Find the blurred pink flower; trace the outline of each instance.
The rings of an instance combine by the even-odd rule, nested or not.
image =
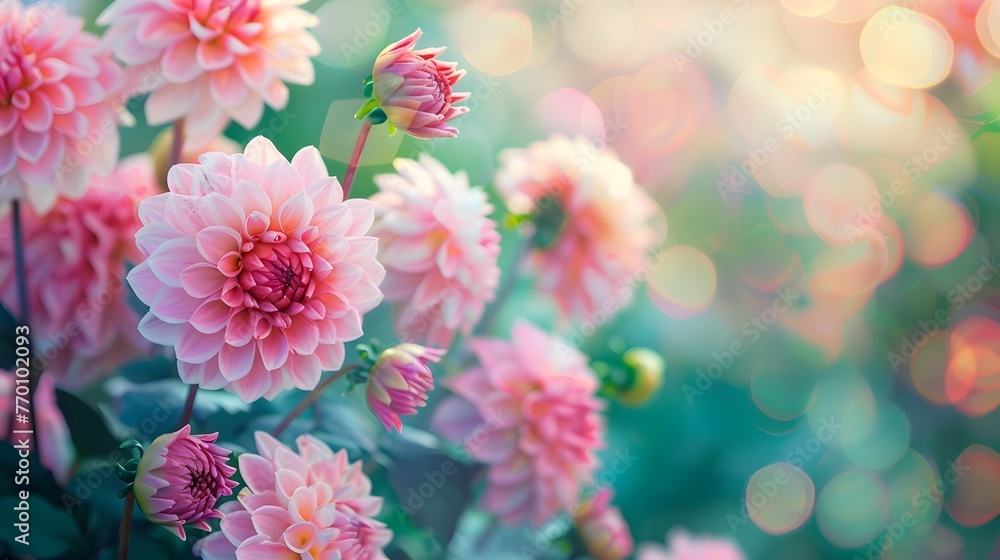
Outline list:
[[[80,18],[68,16],[59,3],[40,3],[25,7],[19,0],[1,0],[0,5],[0,202],[26,199],[38,215],[44,215],[54,206],[59,195],[74,199],[82,197],[90,173],[108,175],[117,161],[119,144],[117,113],[108,98],[122,86],[122,70],[100,46],[98,38],[82,30],[84,23]]]
[[[594,454],[603,444],[604,423],[599,411],[604,406],[595,396],[599,383],[582,354],[529,323],[519,322],[513,328],[511,342],[489,338],[473,339],[469,345],[481,364],[459,376],[446,379],[443,384],[457,394],[441,404],[434,417],[434,427],[447,438],[464,443],[471,458],[489,465],[488,487],[482,499],[484,508],[498,514],[503,522],[512,524],[528,520],[537,527],[557,513],[576,503],[582,484],[590,481],[598,462]]]
[[[413,50],[423,32],[418,29],[407,37],[385,48],[377,57],[372,71],[373,87],[373,97],[393,125],[416,138],[456,137],[459,131],[446,123],[452,119],[468,112],[468,107],[457,107],[453,105],[468,98],[470,94],[466,92],[453,92],[452,89],[465,74],[465,70],[456,70],[456,62],[443,62],[436,57],[445,51],[444,47]]]
[[[329,176],[319,152],[313,147],[302,148],[289,163],[263,136],[251,141],[243,154],[206,153],[199,164],[174,165],[167,179],[170,191],[145,200],[139,209],[143,225],[135,239],[148,260],[131,271],[128,279],[137,296],[151,308],[138,327],[141,333],[155,343],[175,347],[181,379],[186,383],[234,392],[249,403],[263,396],[271,400],[284,389],[295,387],[309,391],[317,386],[322,371],[341,368],[345,353],[344,343],[362,336],[362,317],[383,299],[378,287],[385,271],[376,260],[377,239],[365,236],[375,216],[372,203],[362,199],[344,200],[337,178]]]
[[[421,346],[408,342],[382,351],[371,370],[366,386],[366,399],[369,408],[388,431],[402,431],[402,425],[399,416],[417,414],[417,408],[425,406],[428,392],[433,389],[434,381],[428,362],[437,362],[445,355],[445,351]]]
[[[487,217],[493,210],[481,188],[470,188],[465,172],[451,174],[439,161],[422,153],[419,162],[399,158],[393,163],[399,174],[380,174],[373,179],[382,191],[370,197],[376,208],[376,220],[372,233],[380,239],[379,257],[387,269],[387,277],[382,287],[388,301],[401,304],[395,326],[402,340],[426,343],[438,347],[449,347],[457,330],[467,335],[482,316],[486,302],[493,301],[500,273],[497,263],[500,249],[496,224]]]
[[[78,200],[60,199],[50,212],[40,217],[28,207],[22,213],[31,325],[37,360],[44,361],[46,376],[53,378],[58,386],[68,389],[82,389],[115,372],[121,365],[148,354],[153,348],[137,331],[140,317],[130,306],[124,282],[126,261],[138,262],[142,259],[133,237],[140,226],[137,210],[140,201],[156,192],[151,159],[144,154],[123,159],[110,177],[91,176],[85,193]],[[10,212],[0,220],[0,300],[9,310],[18,308],[19,299],[15,274]]]
[[[371,481],[364,473],[360,462],[350,463],[344,449],[335,453],[326,445],[310,435],[297,437],[298,454],[264,432],[255,432],[258,454],[247,453],[239,456],[239,469],[248,487],[239,493],[239,500],[223,505],[222,531],[195,543],[194,554],[206,560],[310,558],[321,560],[386,560],[383,549],[392,537],[391,531],[373,517],[382,509],[382,498],[371,496]]]
[[[596,149],[593,142],[584,137],[572,139],[555,135],[546,141],[534,142],[525,149],[507,149],[500,153],[501,168],[496,172],[495,183],[513,212],[542,218],[535,225],[553,238],[533,253],[539,271],[538,285],[542,292],[553,296],[565,314],[571,316],[588,315],[613,303],[618,310],[631,300],[629,278],[647,264],[648,253],[659,240],[652,221],[663,216],[661,209],[634,180],[631,170],[610,151]]]
[[[178,431],[162,435],[156,438],[145,451],[138,465],[133,488],[136,503],[147,519],[168,529],[181,539],[186,540],[184,524],[206,531],[212,531],[206,520],[223,517],[215,506],[220,497],[232,495],[232,489],[239,484],[229,478],[237,472],[235,468],[227,464],[231,451],[214,444],[219,434],[191,435],[190,425],[186,425]]]
[[[51,472],[58,483],[65,484],[69,480],[76,458],[76,452],[71,439],[69,429],[56,401],[54,379],[50,376],[42,375],[31,398],[34,408],[33,415],[34,425],[11,424],[17,402],[15,398],[16,383],[14,374],[5,370],[0,370],[0,436],[6,441],[14,442],[16,438],[12,430],[27,430],[34,429],[33,441],[42,465]]]
[[[307,30],[318,23],[317,17],[297,7],[303,0],[117,0],[98,17],[99,25],[111,25],[105,35],[115,55],[128,67],[130,90],[137,94],[152,92],[145,105],[148,124],[157,125],[185,118],[185,148],[190,149],[205,145],[223,130],[231,119],[248,129],[258,125],[265,103],[276,110],[285,109],[290,92],[284,82],[305,85],[314,83],[314,70],[310,57],[319,54],[319,44]]]
[[[665,549],[662,545],[650,543],[642,543],[639,547],[636,556],[637,560],[745,560],[745,556],[737,545],[727,540],[708,538],[697,538],[693,537],[683,530],[674,530],[668,536],[670,550]]]
[[[584,507],[583,511],[577,514],[576,521],[576,526],[584,541],[591,556],[598,560],[624,560],[632,555],[634,547],[634,543],[628,527],[619,509],[610,504],[614,493],[610,490],[605,488],[598,492]]]

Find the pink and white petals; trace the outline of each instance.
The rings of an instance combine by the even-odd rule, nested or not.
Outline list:
[[[604,444],[603,404],[596,396],[598,380],[581,353],[527,322],[518,322],[513,329],[510,341],[490,338],[475,339],[469,344],[480,364],[458,376],[446,379],[443,384],[456,394],[438,406],[433,421],[435,429],[449,439],[464,442],[470,433],[476,432],[475,444],[466,446],[472,458],[488,465],[488,485],[480,503],[483,507],[499,516],[503,523],[514,524],[529,521],[537,527],[559,512],[575,504],[583,484],[591,479],[598,464],[595,454]],[[486,432],[485,440],[477,435]]]
[[[456,62],[444,62],[437,58],[445,49],[443,47],[413,50],[423,32],[418,28],[409,36],[387,47],[378,55],[373,68],[373,97],[392,124],[399,129],[418,139],[426,139],[458,136],[458,130],[449,124],[451,120],[468,112],[468,107],[454,105],[470,97],[469,92],[456,92],[452,89],[465,74],[465,70],[458,70]]]
[[[222,506],[221,531],[195,543],[194,554],[206,560],[311,558],[323,560],[330,559],[387,560],[383,550],[392,538],[392,532],[374,517],[381,511],[383,499],[371,495],[371,481],[364,473],[360,462],[350,463],[345,450],[333,452],[326,444],[309,435],[297,437],[298,454],[263,431],[255,434],[258,454],[248,453],[239,456],[239,470],[248,486],[239,493],[239,500]]]
[[[298,0],[253,0],[236,2],[229,0],[117,0],[97,19],[100,25],[109,25],[106,37],[115,55],[127,66],[128,78],[137,94],[152,92],[146,103],[146,118],[151,125],[165,124],[186,116],[185,149],[204,147],[221,132],[232,119],[248,130],[259,123],[265,104],[279,111],[287,105],[289,93],[286,83],[308,85],[314,82],[314,69],[310,58],[320,53],[319,44],[308,29],[319,23],[316,17],[302,9]]]
[[[379,238],[379,259],[387,268],[387,277],[383,287],[387,300],[397,305],[396,332],[401,339],[443,348],[450,346],[456,333],[468,334],[481,318],[486,304],[494,299],[500,275],[498,264],[500,235],[493,220],[488,218],[493,209],[482,189],[470,187],[465,172],[452,173],[432,156],[421,154],[419,161],[398,159],[393,162],[398,173],[377,175],[374,180],[381,190],[370,198],[377,208],[373,234]]]
[[[106,175],[111,173],[117,160],[119,143],[118,118],[114,102],[124,82],[122,70],[101,46],[97,37],[84,31],[82,19],[68,15],[59,4],[38,4],[23,6],[20,0],[1,0],[0,5],[0,202],[25,199],[37,214],[44,215],[55,205],[59,196],[77,200],[83,195],[91,174]]]
[[[139,209],[143,225],[136,238],[148,259],[129,274],[129,281],[139,298],[151,307],[139,327],[144,336],[157,343],[174,347],[182,381],[209,389],[226,389],[248,402],[264,397],[271,400],[286,388],[314,389],[323,370],[337,370],[344,364],[345,343],[362,336],[362,316],[380,303],[384,268],[376,261],[377,241],[366,235],[374,219],[374,206],[367,200],[344,200],[338,181],[329,175],[316,148],[304,148],[289,162],[262,136],[251,141],[242,155],[202,154],[200,164],[179,164],[168,175],[169,192],[153,197]]]

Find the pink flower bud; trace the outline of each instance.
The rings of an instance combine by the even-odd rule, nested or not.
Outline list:
[[[382,352],[371,370],[366,386],[366,400],[371,411],[388,430],[395,429],[400,432],[403,426],[398,416],[416,414],[416,408],[425,406],[427,394],[434,386],[432,374],[427,362],[438,362],[446,352],[410,343],[403,343]]]
[[[469,107],[455,107],[454,104],[468,98],[470,94],[466,92],[456,93],[451,89],[465,74],[465,70],[456,70],[456,62],[443,62],[436,57],[444,51],[443,47],[418,50],[412,49],[423,32],[419,28],[409,36],[383,50],[376,59],[372,74],[374,99],[393,125],[414,137],[421,139],[440,137],[457,137],[457,130],[446,122],[469,111]]]

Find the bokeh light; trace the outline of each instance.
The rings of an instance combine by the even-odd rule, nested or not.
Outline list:
[[[697,249],[686,246],[674,246],[665,249],[661,256],[670,266],[661,267],[653,271],[647,285],[649,296],[658,309],[669,317],[677,319],[687,319],[695,316],[708,309],[715,297],[717,280],[715,266],[709,257]]]
[[[752,475],[747,483],[745,495],[747,509],[753,522],[762,530],[773,535],[787,534],[803,525],[811,516],[815,502],[815,486],[811,478],[804,471],[789,463],[780,462],[763,467]]]

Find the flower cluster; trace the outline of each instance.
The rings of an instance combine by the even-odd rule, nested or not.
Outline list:
[[[351,558],[362,560],[384,560],[383,548],[393,536],[384,524],[374,519],[382,508],[382,499],[371,495],[371,482],[361,469],[361,463],[350,463],[345,451],[334,452],[325,444],[308,434],[297,438],[298,454],[263,432],[256,432],[257,454],[248,453],[239,456],[239,468],[247,486],[239,495],[239,501],[229,502],[223,506],[222,532],[212,535],[196,543],[195,554],[206,560],[229,560],[233,558]]]

